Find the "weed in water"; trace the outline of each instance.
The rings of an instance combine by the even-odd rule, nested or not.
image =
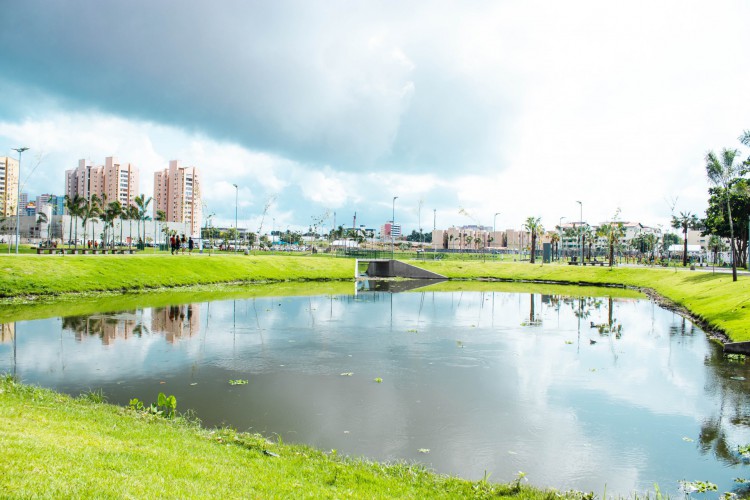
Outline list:
[[[374,379],[374,382],[378,383],[382,383],[383,379],[379,377],[378,377]]]
[[[229,383],[231,385],[244,385],[248,384],[248,380],[236,379],[238,380],[230,380]]]
[[[100,404],[104,403],[108,400],[104,394],[102,388],[97,390],[90,390],[80,395],[81,399],[87,400],[93,403]]]

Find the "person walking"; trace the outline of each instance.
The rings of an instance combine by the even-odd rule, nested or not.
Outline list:
[[[171,254],[174,255],[175,251],[175,235],[171,235],[170,238],[170,246]]]
[[[193,250],[194,246],[194,242],[191,236],[190,238],[189,236],[188,243],[189,254],[191,254]]]
[[[187,245],[185,234],[183,233],[181,236],[180,245],[183,256]]]

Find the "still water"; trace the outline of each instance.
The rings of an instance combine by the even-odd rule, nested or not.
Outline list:
[[[428,288],[404,293],[366,290],[352,295],[245,298],[4,324],[0,346],[0,372],[15,373],[21,380],[72,394],[101,389],[111,403],[126,405],[133,396],[151,403],[160,391],[177,396],[178,412],[192,408],[207,426],[225,425],[352,455],[375,459],[418,461],[439,472],[480,480],[487,473],[493,481],[510,481],[522,470],[534,485],[626,495],[634,491],[650,491],[656,482],[663,492],[679,493],[679,480],[716,482],[720,492],[738,490],[734,478],[750,476],[750,470],[736,449],[750,442],[749,365],[725,358],[698,327],[644,298],[578,297],[573,287],[560,294],[455,291],[431,292]],[[229,380],[248,380],[246,385],[230,385]]]

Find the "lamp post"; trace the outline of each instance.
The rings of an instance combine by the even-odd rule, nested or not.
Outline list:
[[[433,258],[437,257],[436,256],[436,242],[434,236],[435,238],[436,228],[436,209],[433,209],[433,233],[432,237],[433,249]]]
[[[581,248],[581,265],[583,265],[584,259],[584,255],[583,234],[583,230],[582,207],[582,202],[580,201],[575,201],[579,204],[580,208],[580,219],[579,236],[579,240]]]
[[[562,241],[563,232],[562,227],[562,220],[566,218],[565,216],[559,218],[559,222],[558,226],[560,233],[560,242],[558,245],[563,242]],[[558,262],[561,258],[561,250],[559,246],[558,247]]]
[[[239,231],[238,228],[238,186],[236,183],[232,185],[235,187],[236,194],[235,211],[235,245],[234,243],[235,248],[235,252],[237,252],[237,239]]]
[[[392,208],[392,214],[391,235],[392,245],[391,243],[392,251],[392,261],[394,258],[394,237],[395,215],[395,202],[398,197],[399,196],[395,196],[393,197]]]
[[[19,252],[20,228],[20,212],[21,176],[21,165],[22,153],[28,150],[28,147],[22,147],[18,148],[11,148],[18,153],[18,157],[19,165],[18,170],[17,189],[16,212],[16,242],[15,253],[18,254]]]

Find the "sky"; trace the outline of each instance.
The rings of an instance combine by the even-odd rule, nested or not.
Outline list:
[[[320,220],[324,229],[354,223],[377,229],[394,215],[405,231],[474,224],[519,229],[527,217],[540,217],[546,228],[581,218],[595,224],[614,218],[667,228],[671,213],[690,211],[703,217],[707,203],[706,151],[732,147],[750,155],[737,139],[750,125],[749,3],[743,0],[604,2],[600,0],[389,1],[299,0],[256,1],[132,0],[50,2],[38,0],[0,0],[0,155],[17,156],[12,148],[29,147],[22,160],[23,191],[33,195],[64,192],[64,173],[84,157],[99,165],[110,155],[140,168],[140,192],[153,194],[153,174],[174,159],[201,169],[205,215],[214,214],[213,225],[234,225],[236,200],[239,226],[251,229],[303,230]]]

